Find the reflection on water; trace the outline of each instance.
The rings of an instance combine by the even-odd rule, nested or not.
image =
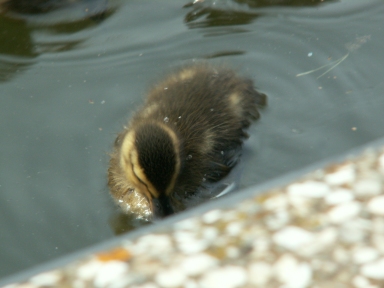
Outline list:
[[[37,54],[33,52],[33,46],[30,33],[30,30],[24,22],[18,20],[2,17],[0,17],[0,25],[1,29],[0,38],[0,54],[3,55],[21,56],[34,58]]]
[[[246,53],[245,51],[221,51],[219,52],[208,55],[204,55],[206,56],[202,58],[209,59],[211,59],[215,58],[224,57],[233,56],[242,55]]]
[[[13,75],[21,72],[36,62],[33,59],[44,53],[51,53],[67,51],[77,48],[86,39],[72,39],[66,36],[94,26],[99,24],[112,15],[114,9],[108,9],[106,0],[8,0],[4,1],[0,1],[0,25],[1,29],[0,38],[0,82],[9,80]],[[43,42],[38,40],[47,34],[56,36],[48,42]],[[58,35],[63,34],[62,40]]]
[[[262,14],[262,11],[249,10],[249,8],[260,8],[278,6],[289,6],[293,7],[306,6],[313,6],[333,2],[336,0],[281,0],[277,1],[273,0],[233,0],[233,2],[229,1],[201,0],[197,0],[184,5],[185,8],[194,7],[191,11],[187,13],[184,20],[187,24],[189,28],[200,28],[220,26],[228,26],[249,24]]]
[[[35,14],[41,14],[46,13],[57,10],[70,7],[70,11],[81,10],[83,14],[83,18],[90,17],[101,14],[105,13],[107,9],[107,0],[2,0],[0,3],[0,12],[11,15],[15,17],[22,17],[22,15]]]
[[[15,74],[25,69],[34,63],[33,57],[34,58],[38,55],[33,50],[33,44],[31,38],[30,31],[27,27],[24,22],[14,19],[4,18],[0,16],[0,25],[1,29],[0,38],[0,83],[7,80]]]
[[[288,6],[292,7],[309,6],[314,6],[326,3],[334,2],[337,0],[232,0],[235,2],[241,4],[245,4],[252,8],[257,8],[273,6]]]
[[[258,89],[269,96],[269,107],[261,112],[261,120],[249,129],[250,138],[244,143],[248,154],[242,160],[244,167],[239,187],[254,185],[315,162],[338,154],[384,135],[383,131],[384,89],[382,48],[384,44],[383,23],[384,4],[383,0],[315,1],[231,1],[225,0],[197,1],[185,8],[179,0],[159,1],[121,0],[116,8],[109,7],[97,17],[89,17],[84,9],[75,9],[92,2],[83,0],[73,6],[63,7],[38,15],[10,13],[0,14],[0,123],[1,146],[0,152],[0,245],[7,249],[0,249],[0,278],[10,274],[112,237],[114,233],[124,232],[143,224],[125,215],[119,215],[109,196],[106,183],[107,155],[119,130],[142,103],[149,85],[177,66],[203,58],[212,63],[226,63],[254,81]],[[323,67],[300,78],[295,75]]]
[[[201,7],[195,7],[198,5],[194,5],[193,11],[189,12],[185,17],[185,21],[189,28],[199,28],[219,26],[228,26],[249,24],[257,18],[258,14],[254,13],[250,13],[239,11],[225,10],[217,9],[214,7],[204,7],[202,4]]]
[[[152,222],[146,221],[146,220],[142,218],[138,218],[132,213],[126,214],[120,211],[115,213],[109,218],[109,223],[110,227],[112,227],[114,234],[117,235],[123,234],[133,230],[139,227],[150,224]]]

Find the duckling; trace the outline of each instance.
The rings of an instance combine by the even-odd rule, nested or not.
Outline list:
[[[266,104],[266,96],[255,90],[252,80],[238,76],[233,70],[223,67],[215,67],[204,62],[179,69],[159,83],[150,91],[143,107],[137,111],[125,129],[117,136],[111,157],[108,172],[108,183],[111,195],[119,205],[127,210],[135,209],[134,204],[129,203],[133,192],[141,195],[149,204],[150,210],[155,217],[164,217],[187,208],[184,200],[196,196],[200,188],[223,179],[238,162],[243,141],[249,136],[244,130],[249,127],[251,121],[259,118],[258,107]]]

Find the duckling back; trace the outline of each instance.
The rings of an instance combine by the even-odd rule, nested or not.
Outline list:
[[[218,181],[225,177],[236,164],[241,153],[242,141],[249,136],[243,131],[251,124],[252,120],[259,118],[258,106],[265,105],[265,95],[259,93],[254,89],[253,82],[249,79],[240,77],[232,70],[220,67],[214,67],[207,64],[199,64],[192,66],[186,67],[170,75],[151,90],[144,105],[134,116],[130,123],[127,131],[135,131],[145,123],[151,123],[165,133],[163,142],[155,132],[142,132],[141,138],[135,138],[136,150],[145,164],[146,168],[142,169],[147,187],[156,186],[156,192],[149,196],[167,197],[173,211],[180,211],[187,207],[189,198],[198,196],[199,187]],[[127,152],[116,146],[114,155],[119,158]],[[134,189],[138,189],[133,183],[129,176],[125,179]]]

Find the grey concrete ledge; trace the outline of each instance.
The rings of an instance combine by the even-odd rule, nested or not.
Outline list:
[[[116,238],[112,240],[8,278],[0,283],[8,288],[61,287],[127,287],[142,288],[171,287],[218,287],[222,288],[243,287],[358,287],[384,287],[384,138],[331,161],[325,161],[261,185],[244,190],[203,205],[160,222]]]

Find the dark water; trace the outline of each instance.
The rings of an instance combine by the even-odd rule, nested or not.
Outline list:
[[[116,134],[142,100],[149,84],[179,65],[202,59],[217,63],[228,63],[254,80],[258,88],[269,96],[269,106],[262,111],[262,119],[250,129],[251,138],[246,143],[247,160],[241,186],[254,185],[322,159],[335,155],[384,135],[384,56],[384,4],[383,0],[317,1],[207,1],[183,7],[184,1],[109,1],[106,13],[88,15],[76,5],[46,14],[17,19],[11,15],[0,16],[0,228],[0,278],[10,274],[112,237],[114,233],[109,223],[116,210],[109,197],[106,182],[107,154],[110,150]],[[317,79],[328,68],[300,77],[295,76],[345,57],[344,61],[325,75]]]

